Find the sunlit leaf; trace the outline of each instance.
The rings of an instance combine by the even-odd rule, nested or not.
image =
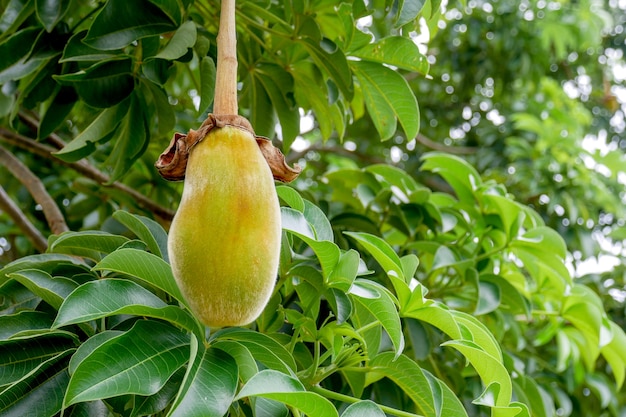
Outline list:
[[[260,372],[251,379],[244,386],[237,395],[237,399],[247,397],[258,396],[278,401],[302,411],[308,416],[313,417],[338,417],[338,413],[332,403],[317,393],[305,391],[304,387],[300,381],[290,376],[277,371],[269,370],[265,370]]]

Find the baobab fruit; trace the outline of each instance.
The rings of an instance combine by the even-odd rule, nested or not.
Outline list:
[[[174,276],[184,296],[197,317],[207,326],[216,327],[243,325],[250,323],[258,317],[271,296],[277,274],[281,236],[280,208],[272,174],[254,135],[245,128],[229,125],[213,128],[190,149],[186,168],[183,195],[169,232],[168,251]]]

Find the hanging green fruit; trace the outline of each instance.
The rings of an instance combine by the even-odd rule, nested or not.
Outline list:
[[[217,327],[245,325],[253,321],[261,314],[272,293],[278,268],[281,234],[280,208],[273,179],[285,182],[295,179],[300,171],[286,165],[283,154],[267,139],[256,136],[249,122],[237,114],[237,71],[235,17],[234,0],[223,0],[218,38],[218,57],[214,109],[198,130],[192,130],[186,135],[176,133],[170,144],[157,161],[156,166],[163,177],[169,180],[185,180],[182,198],[169,232],[168,243],[169,256],[175,279],[193,312],[206,326]]]

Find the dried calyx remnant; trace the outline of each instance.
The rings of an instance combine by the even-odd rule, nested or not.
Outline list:
[[[252,127],[248,120],[242,116],[236,115],[218,115],[210,114],[198,130],[191,129],[187,134],[175,133],[168,147],[159,157],[155,165],[162,177],[170,181],[179,181],[184,179],[189,155],[193,147],[203,140],[212,129],[232,126],[245,130],[254,136],[263,156],[267,162],[275,179],[282,182],[291,182],[298,176],[301,170],[299,166],[290,167],[285,161],[284,156],[280,150],[274,146],[270,140],[264,137],[256,136]]]

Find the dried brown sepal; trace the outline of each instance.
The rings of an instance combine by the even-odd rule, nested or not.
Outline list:
[[[170,181],[179,181],[184,179],[189,155],[194,145],[203,140],[212,129],[227,126],[234,126],[250,132],[256,139],[258,145],[272,172],[274,179],[283,182],[291,182],[300,174],[301,169],[297,164],[292,168],[287,164],[281,151],[273,145],[269,139],[255,135],[254,130],[247,119],[238,115],[218,115],[210,114],[197,131],[192,129],[187,134],[175,133],[169,145],[156,161],[155,166],[163,178]]]

